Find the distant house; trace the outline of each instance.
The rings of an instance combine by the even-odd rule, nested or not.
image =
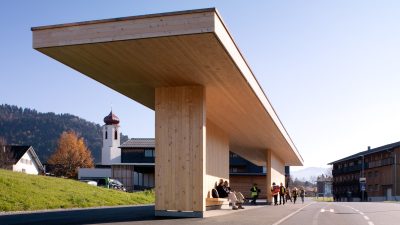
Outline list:
[[[326,176],[323,174],[317,178],[317,192],[318,196],[327,197],[331,197],[332,195],[332,177],[328,176]]]
[[[399,166],[400,162],[400,142],[396,142],[375,148],[368,147],[368,149],[330,163],[329,164],[333,166],[332,175],[333,173],[333,194],[336,200],[341,201],[371,201],[400,200],[400,179],[398,179],[398,175],[400,172]]]
[[[44,170],[43,166],[34,150],[32,146],[7,145],[2,147],[4,148],[0,150],[3,151],[3,154],[8,154],[9,156],[8,164],[9,164],[7,168],[10,170],[18,172],[22,172],[28,174],[38,175],[40,173],[44,171]]]
[[[119,126],[119,118],[111,112],[104,118],[103,133],[103,143],[101,164],[95,166],[96,168],[79,168],[78,179],[96,180],[100,178],[109,177],[116,179],[122,182],[128,191],[141,190],[154,188],[155,184],[155,138],[133,138],[121,144],[120,145]],[[260,198],[266,198],[266,190],[270,187],[266,187],[266,168],[261,166],[257,166],[236,154],[230,151],[229,158],[229,178],[231,187],[235,190],[242,192],[246,198],[250,198],[250,190],[253,184],[257,183],[259,188],[261,189]],[[286,185],[287,187],[290,174],[289,166],[285,167]]]

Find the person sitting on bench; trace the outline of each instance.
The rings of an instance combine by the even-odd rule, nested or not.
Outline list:
[[[216,188],[217,191],[220,198],[227,198],[231,201],[232,205],[232,209],[235,210],[239,209],[243,209],[244,208],[240,205],[242,204],[238,202],[238,198],[236,197],[235,193],[231,191],[229,187],[227,181],[225,184],[222,178],[220,180]],[[239,207],[236,206],[237,202],[239,206]]]

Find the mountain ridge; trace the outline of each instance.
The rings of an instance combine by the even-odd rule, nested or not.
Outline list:
[[[0,137],[6,138],[7,144],[26,145],[32,145],[43,164],[47,161],[51,154],[55,151],[59,137],[65,131],[75,131],[79,136],[84,138],[87,146],[91,151],[95,162],[100,162],[102,143],[102,134],[101,125],[86,120],[74,115],[66,113],[58,114],[52,112],[42,113],[44,112],[39,112],[34,109],[18,107],[14,105],[2,104],[0,107]],[[129,137],[121,133],[121,144],[125,141],[129,139]]]
[[[319,167],[308,167],[295,171],[291,171],[290,173],[292,178],[304,181],[312,181],[310,180],[315,179],[319,176],[323,174],[325,175],[329,175],[329,168]]]

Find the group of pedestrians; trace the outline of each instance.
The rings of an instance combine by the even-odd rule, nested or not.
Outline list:
[[[299,189],[296,188],[298,187],[294,187],[291,191],[288,187],[287,189],[281,182],[278,186],[274,181],[271,188],[271,193],[273,197],[274,201],[274,205],[278,205],[278,196],[279,198],[279,205],[285,205],[285,203],[289,200],[295,204],[297,200],[297,197],[300,196],[302,203],[304,203],[305,191],[303,187]]]
[[[278,205],[278,197],[279,199],[279,205],[284,205],[289,201],[294,203],[292,204],[296,204],[297,199],[298,195],[301,199],[302,203],[304,203],[305,191],[303,186],[299,189],[296,187],[290,188],[284,186],[281,182],[278,186],[274,181],[271,188],[271,192],[275,206]],[[213,197],[222,198],[228,198],[232,205],[232,209],[235,210],[240,209],[244,209],[243,205],[245,201],[245,199],[242,193],[234,191],[230,188],[228,181],[225,181],[221,178],[215,188],[217,193],[213,193]],[[250,203],[256,205],[256,201],[258,198],[261,191],[255,182],[250,190],[252,199]]]

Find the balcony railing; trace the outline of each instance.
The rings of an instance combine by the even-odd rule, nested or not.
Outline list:
[[[340,169],[336,169],[332,170],[332,174],[335,175],[343,174],[346,173],[350,173],[358,171],[361,171],[362,167],[360,163],[359,165],[357,165],[349,167],[345,167]],[[368,163],[365,163],[365,167],[366,165]]]
[[[364,163],[364,169],[366,169],[378,167],[391,165],[394,163],[394,159],[391,157],[389,158],[387,158],[379,160]],[[340,169],[336,169],[332,170],[332,173],[333,175],[337,175],[349,173],[360,171],[362,170],[362,166],[363,165],[359,164],[357,165],[356,165],[348,167],[344,167]]]

